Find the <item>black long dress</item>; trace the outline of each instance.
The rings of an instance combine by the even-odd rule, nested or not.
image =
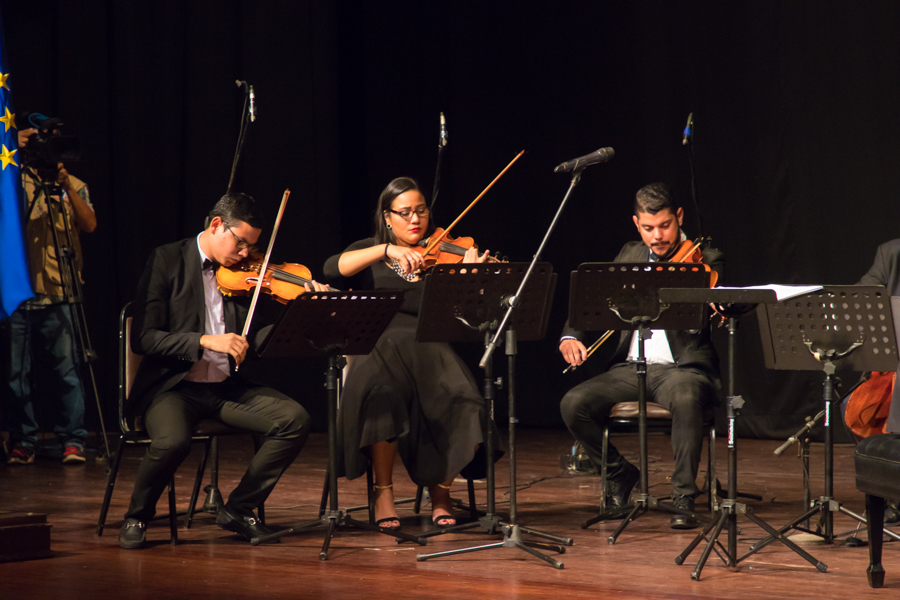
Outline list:
[[[483,425],[485,417],[485,402],[470,371],[447,343],[420,343],[415,340],[418,313],[423,294],[424,281],[408,282],[381,260],[354,276],[354,289],[399,289],[405,292],[403,305],[369,355],[352,357],[341,397],[338,427],[343,453],[344,475],[352,479],[365,473],[370,460],[361,450],[378,442],[396,440],[399,454],[412,480],[419,485],[432,486],[454,477],[472,462],[465,475],[480,478],[484,472],[483,451],[475,461],[475,447],[483,442]],[[323,271],[325,278],[336,282],[342,279],[338,266],[341,253],[327,259]],[[351,244],[344,252],[368,248],[377,244],[373,237]]]

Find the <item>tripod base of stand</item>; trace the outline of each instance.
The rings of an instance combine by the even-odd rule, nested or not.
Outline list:
[[[832,513],[839,512],[856,520],[866,526],[867,521],[864,517],[846,508],[839,502],[831,498],[820,497],[806,513],[779,529],[777,533],[782,534],[790,529],[793,529],[821,537],[825,543],[832,543],[836,536],[831,533],[831,527],[828,521],[833,517]],[[812,518],[817,513],[821,513],[821,520],[820,527],[826,532],[814,531],[800,527],[799,524]],[[760,549],[773,541],[771,534],[750,548],[753,550]],[[883,534],[896,541],[900,541],[900,535],[884,527]]]
[[[736,516],[741,513],[770,535],[772,542],[776,539],[814,566],[821,572],[827,571],[827,565],[816,559],[785,536],[780,532],[752,513],[752,509],[741,503],[737,503],[730,500],[725,500],[720,511],[719,518],[705,525],[703,529],[675,560],[676,564],[681,565],[697,546],[704,540],[708,541],[695,568],[691,575],[691,579],[697,582],[700,578],[701,572],[710,554],[714,550],[727,567],[734,567],[740,562],[759,551],[763,546],[759,545],[752,547],[749,553],[738,559],[735,554],[736,540],[731,536],[736,536]],[[725,549],[717,539],[730,519],[732,525],[729,529],[729,550]],[[714,531],[708,539],[709,531]]]
[[[428,543],[424,538],[406,534],[353,519],[342,510],[329,512],[321,518],[302,525],[252,539],[250,543],[254,546],[278,539],[286,535],[314,530],[321,527],[326,527],[323,545],[318,558],[323,561],[328,560],[328,553],[332,537],[336,534],[339,528],[349,528],[380,533],[394,537],[401,541],[414,542],[424,546]]]
[[[625,515],[624,520],[608,538],[608,544],[614,545],[617,539],[629,524],[641,516],[646,514],[653,510],[663,511],[688,517],[699,521],[708,522],[707,518],[692,511],[683,510],[667,504],[660,502],[658,498],[652,496],[640,497],[631,505],[602,513],[582,523],[581,528],[586,529],[597,522],[605,520],[615,520]]]
[[[219,488],[210,484],[205,487],[204,490],[207,494],[201,509],[204,513],[217,514],[220,507],[224,505],[224,500]]]
[[[486,517],[480,522],[483,527],[489,527],[490,532],[497,530],[502,531],[504,538],[501,542],[429,554],[421,554],[416,557],[417,561],[425,561],[429,559],[499,548],[518,548],[546,562],[556,569],[563,569],[565,564],[536,550],[536,548],[555,552],[559,554],[565,554],[565,546],[573,545],[572,539],[552,535],[514,524],[508,524],[490,517]],[[522,533],[541,537],[556,542],[555,544],[532,540],[526,540],[522,538]]]

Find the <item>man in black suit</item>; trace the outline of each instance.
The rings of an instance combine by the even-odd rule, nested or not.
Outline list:
[[[702,447],[704,410],[716,403],[721,386],[717,356],[707,327],[696,332],[654,330],[644,345],[648,364],[647,381],[648,400],[660,404],[672,413],[672,445],[675,458],[675,469],[672,476],[672,499],[677,508],[693,511],[695,497],[698,493],[696,481]],[[590,459],[599,471],[601,462],[602,432],[614,404],[638,400],[637,379],[633,365],[627,362],[637,357],[637,334],[623,330],[619,345],[606,372],[571,389],[561,401],[562,417],[571,432],[584,447]],[[686,238],[681,229],[683,210],[675,204],[671,191],[666,185],[657,183],[645,186],[636,193],[633,221],[643,240],[626,243],[614,262],[666,261]],[[608,447],[608,488],[605,492],[607,511],[625,507],[640,475],[639,470],[620,455],[611,443]],[[560,341],[559,350],[570,365],[580,365],[586,358],[586,348],[581,341],[582,332],[572,330],[567,323]],[[703,261],[721,276],[724,268],[722,252],[711,248],[703,248]],[[676,514],[671,519],[671,528],[686,529],[697,527],[696,519]]]
[[[152,442],[139,468],[130,505],[118,540],[123,548],[134,549],[146,546],[145,524],[153,517],[158,499],[173,474],[190,450],[192,429],[201,419],[210,418],[267,436],[242,479],[218,514],[217,525],[240,534],[247,540],[270,533],[254,516],[253,509],[263,503],[281,476],[301,450],[311,428],[309,415],[298,403],[272,388],[256,386],[235,373],[235,367],[264,339],[270,327],[252,329],[247,339],[239,334],[248,314],[248,300],[225,297],[217,290],[215,271],[218,265],[231,266],[247,256],[258,241],[263,224],[260,211],[251,197],[241,194],[224,195],[211,210],[209,226],[197,236],[156,248],[146,265],[133,306],[132,350],[144,356],[137,372],[126,409],[132,418],[141,416]]]
[[[879,246],[872,266],[860,280],[858,285],[883,285],[891,296],[900,296],[900,239],[894,239]],[[900,432],[900,386],[896,385],[894,387],[889,415],[885,425],[885,431],[895,433]],[[898,376],[900,376],[900,368],[898,368]]]
[[[858,285],[883,285],[891,296],[900,296],[900,239],[894,239],[880,245],[877,250],[873,264],[867,272],[859,281]],[[895,384],[893,389],[888,416],[885,426],[885,431],[892,433],[900,432],[900,386]],[[896,499],[890,499],[886,508],[884,520],[885,523],[895,523],[900,521],[900,502]],[[900,377],[900,366],[896,374]]]

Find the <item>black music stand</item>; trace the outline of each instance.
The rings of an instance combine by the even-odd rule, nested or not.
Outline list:
[[[703,329],[709,320],[706,304],[686,303],[662,303],[658,296],[660,288],[709,288],[710,275],[701,265],[680,263],[647,263],[583,263],[572,275],[569,314],[570,327],[580,331],[611,330],[635,330],[638,335],[638,358],[634,361],[638,385],[640,467],[640,493],[624,520],[608,539],[608,544],[614,544],[627,525],[652,509],[662,510],[704,521],[709,520],[693,512],[679,509],[650,496],[648,479],[646,387],[647,367],[644,348],[645,338],[652,324],[654,329],[679,330]],[[604,511],[581,525],[585,528],[599,521],[621,516],[624,510]]]
[[[330,510],[320,518],[295,527],[252,539],[250,544],[257,545],[293,533],[305,532],[322,526],[326,528],[324,542],[319,556],[320,560],[327,560],[331,539],[340,526],[376,532],[425,545],[426,540],[353,519],[343,510],[339,509],[337,480],[338,474],[336,425],[338,401],[338,382],[345,354],[362,355],[370,353],[402,303],[403,291],[308,292],[299,296],[288,305],[263,345],[260,355],[267,358],[308,358],[326,356],[328,360],[325,385],[328,397],[329,482]]]
[[[737,515],[742,514],[771,535],[776,535],[776,530],[753,513],[751,508],[737,501],[737,458],[735,421],[745,403],[742,397],[734,395],[736,337],[738,318],[756,308],[760,304],[776,302],[776,294],[773,290],[742,289],[662,289],[659,293],[660,301],[708,303],[716,304],[718,313],[728,318],[727,388],[728,448],[728,495],[721,505],[718,519],[710,521],[675,560],[676,564],[681,564],[703,540],[708,541],[691,576],[691,580],[699,580],[701,572],[710,554],[714,550],[727,566],[735,566],[750,554],[738,559],[737,554]],[[777,539],[823,572],[828,568],[780,533]],[[723,547],[717,539],[727,523],[727,546],[724,557],[719,551]]]
[[[517,547],[557,568],[563,568],[563,563],[534,550],[538,548],[564,553],[566,545],[572,545],[572,539],[552,535],[518,525],[516,512],[515,373],[516,337],[525,341],[542,339],[546,331],[556,278],[549,263],[538,263],[534,268],[527,291],[516,301],[517,311],[507,333],[506,348],[509,364],[508,380],[510,484],[510,519],[505,523],[496,512],[495,501],[494,461],[495,452],[492,431],[494,388],[492,361],[488,360],[484,366],[484,395],[486,403],[487,512],[478,522],[458,524],[438,530],[431,535],[481,527],[485,533],[503,532],[504,538],[501,542],[417,556],[418,561],[494,548]],[[417,340],[421,342],[467,342],[483,341],[487,345],[509,303],[509,298],[515,295],[529,267],[529,263],[488,263],[474,264],[442,265],[432,269],[427,278],[417,332]],[[554,544],[522,539],[523,533],[551,540]]]
[[[825,439],[824,444],[824,495],[817,499],[809,510],[778,530],[779,534],[794,529],[822,537],[825,543],[832,543],[835,537],[833,530],[833,512],[841,512],[865,525],[865,518],[849,510],[833,498],[833,437],[831,421],[831,411],[833,400],[833,377],[838,365],[853,371],[893,371],[897,369],[898,353],[890,295],[883,286],[824,286],[822,290],[775,304],[767,304],[759,311],[760,331],[766,365],[770,369],[789,370],[822,370],[825,375],[823,394]],[[809,519],[820,512],[820,522],[815,531],[800,527],[800,523]],[[770,535],[750,548],[753,552],[771,543],[774,539]],[[900,535],[884,528],[884,534],[900,542]]]

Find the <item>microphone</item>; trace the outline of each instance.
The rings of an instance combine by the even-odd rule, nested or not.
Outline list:
[[[682,144],[687,145],[692,143],[693,127],[693,113],[691,112],[688,117],[687,121],[686,126],[683,132],[683,139]]]
[[[256,116],[255,95],[253,85],[249,85],[249,92],[250,106],[249,110],[250,116],[250,121],[255,123]]]
[[[446,126],[446,121],[443,111],[440,114],[440,129],[439,148],[447,147],[448,143],[448,132]]]
[[[799,435],[794,435],[787,440],[778,448],[774,452],[775,456],[779,456],[793,444],[799,440]]]
[[[613,158],[615,154],[612,147],[605,147],[586,155],[570,160],[559,165],[554,170],[555,173],[565,173],[580,170],[586,167],[594,164],[607,162]]]

